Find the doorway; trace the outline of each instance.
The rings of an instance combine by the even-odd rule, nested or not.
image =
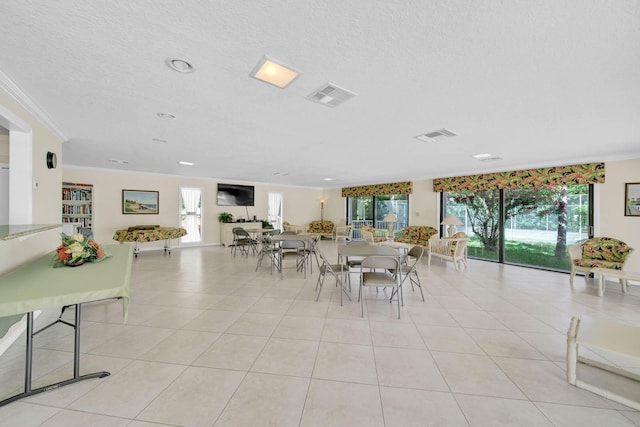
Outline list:
[[[274,229],[282,229],[283,215],[283,197],[282,193],[276,193],[268,192],[268,222],[273,225]]]
[[[203,192],[202,188],[190,187],[180,187],[180,225],[187,230],[187,234],[181,238],[180,242],[187,245],[200,243],[203,241],[202,234],[203,229],[202,218],[202,198]]]

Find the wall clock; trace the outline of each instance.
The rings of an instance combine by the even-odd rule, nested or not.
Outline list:
[[[55,153],[53,152],[47,152],[46,159],[47,169],[52,169],[56,168],[57,164],[57,157]]]

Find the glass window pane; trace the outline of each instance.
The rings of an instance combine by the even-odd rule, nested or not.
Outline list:
[[[457,227],[457,231],[463,231],[471,237],[469,245],[469,256],[482,259],[499,260],[501,233],[503,237],[504,247],[504,262],[565,271],[571,270],[566,247],[588,238],[588,230],[593,221],[589,216],[590,197],[589,184],[539,189],[517,189],[486,191],[450,192],[443,194],[444,215],[452,214],[458,217],[463,224]],[[500,231],[499,216],[500,198],[504,195],[504,228]]]
[[[349,198],[349,205],[350,221],[353,226],[353,236],[356,240],[360,238],[360,227],[363,225],[373,225],[373,197],[369,196],[365,196],[361,197],[355,197]]]
[[[356,240],[360,238],[360,226],[367,225],[382,229],[389,229],[389,225],[383,218],[390,212],[396,214],[398,221],[393,224],[393,231],[401,230],[409,225],[409,195],[384,195],[382,196],[374,196],[350,197],[347,202],[348,210],[348,223],[353,224],[353,236]]]
[[[505,262],[568,271],[570,270],[570,260],[567,253],[567,247],[587,237],[588,215],[588,185],[577,185],[575,186],[562,186],[552,188],[505,190]]]
[[[444,194],[445,205],[445,216],[453,213],[463,224],[456,227],[457,231],[465,232],[470,238],[468,246],[468,256],[477,258],[497,261],[499,257],[499,209],[500,193],[499,190],[448,192]],[[443,235],[447,235],[445,230]]]

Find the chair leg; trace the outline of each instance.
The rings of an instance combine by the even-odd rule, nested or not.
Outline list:
[[[319,297],[321,292],[325,277],[325,275],[324,274],[320,274],[318,278],[318,282],[317,283],[316,288],[318,291],[316,299],[316,301],[319,301]],[[318,289],[318,285],[319,285],[319,289]],[[322,277],[322,281],[321,279]]]
[[[279,263],[281,276],[281,280],[283,280],[283,273],[284,267],[283,260],[284,262],[282,254],[280,254],[279,259]]]
[[[260,252],[258,255],[258,259],[256,269],[255,271],[257,272],[259,267],[260,267],[263,259],[264,253],[265,252],[261,251]]]
[[[418,286],[421,293],[422,299],[424,303],[425,299],[422,288],[421,283],[419,277],[417,273],[415,273],[416,281],[415,280],[415,285]],[[414,280],[410,277],[410,280],[413,286],[414,283]]]

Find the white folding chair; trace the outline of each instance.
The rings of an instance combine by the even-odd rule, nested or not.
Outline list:
[[[271,271],[272,275],[274,265],[279,270],[278,262],[279,248],[275,243],[271,241],[271,236],[267,235],[261,235],[257,238],[260,244],[260,249],[258,255],[258,259],[257,263],[256,270],[260,267],[265,256],[269,258]]]
[[[400,286],[400,262],[398,258],[391,256],[368,256],[361,262],[360,271],[359,297],[361,304],[361,315],[364,316],[364,288],[369,287],[384,288],[388,287],[392,288],[392,296],[394,291],[399,293],[398,304],[398,319],[400,319],[400,307],[402,296],[402,289]],[[374,271],[380,269],[383,271]],[[367,269],[371,271],[364,271]]]
[[[278,254],[281,279],[283,278],[283,271],[285,267],[285,259],[295,259],[295,267],[297,271],[302,269],[304,274],[304,278],[306,278],[306,256],[303,250],[307,244],[302,240],[284,240],[280,242]]]
[[[350,300],[350,297],[344,288],[344,284],[343,280],[345,276],[350,283],[349,268],[346,264],[331,264],[320,250],[317,248],[317,252],[320,256],[323,262],[319,269],[320,272],[316,286],[316,289],[318,293],[316,301],[318,301],[326,275],[329,274],[335,278],[336,282],[336,286],[340,286],[341,300],[341,306],[342,304],[342,293],[344,292]]]

